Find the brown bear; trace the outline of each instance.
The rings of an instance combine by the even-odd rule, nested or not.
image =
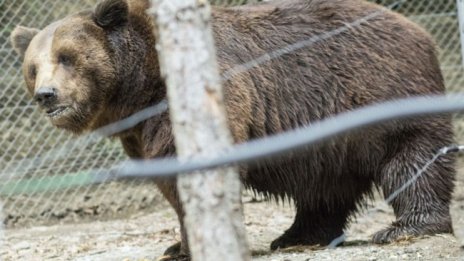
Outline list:
[[[219,65],[222,72],[295,43],[322,36],[308,46],[285,52],[245,71],[230,75],[223,83],[229,123],[236,143],[282,132],[369,104],[397,98],[444,93],[445,89],[436,54],[436,47],[428,34],[405,18],[382,7],[359,0],[287,0],[237,7],[213,7],[212,23]],[[24,57],[23,70],[28,89],[55,126],[79,133],[95,129],[122,119],[166,99],[166,87],[161,77],[155,45],[154,21],[146,12],[148,1],[103,0],[94,10],[83,11],[53,23],[41,30],[19,27],[12,33],[12,43],[19,54]],[[344,136],[298,153],[243,168],[240,174],[245,186],[270,198],[292,198],[296,207],[296,215],[292,226],[271,244],[272,250],[297,245],[326,245],[342,234],[350,219],[374,188],[381,188],[386,197],[399,188],[441,148],[453,143],[451,118],[446,115],[390,122]],[[392,242],[400,237],[452,232],[449,209],[454,177],[454,158],[448,155],[440,158],[413,184],[395,198],[392,203],[397,220],[389,227],[375,234],[372,240],[376,243]],[[152,158],[176,155],[169,116],[167,112],[142,122],[134,127],[117,134],[129,156],[135,158]],[[158,187],[176,211],[182,226],[183,210],[178,198],[175,179],[156,180]],[[173,256],[189,254],[185,231],[182,227],[182,241],[168,249],[166,253]],[[329,38],[327,32],[338,32]]]

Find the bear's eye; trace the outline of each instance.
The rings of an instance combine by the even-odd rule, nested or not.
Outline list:
[[[59,54],[58,57],[58,63],[59,63],[65,66],[69,66],[72,65],[72,59],[69,55],[63,54]]]
[[[37,70],[35,65],[30,65],[28,69],[28,73],[30,78],[35,79],[35,78],[37,74]]]

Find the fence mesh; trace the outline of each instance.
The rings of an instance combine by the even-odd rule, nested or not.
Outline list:
[[[102,218],[126,216],[139,211],[149,211],[156,202],[153,184],[132,182],[128,183],[113,182],[96,185],[88,185],[85,178],[89,169],[105,169],[126,158],[118,142],[90,137],[77,138],[52,126],[27,95],[22,76],[21,63],[9,44],[9,35],[17,24],[40,28],[74,11],[92,7],[97,0],[58,1],[54,0],[39,1],[21,0],[12,1],[0,0],[0,96],[0,200],[3,204],[5,224],[10,227],[15,226],[34,225],[60,221],[71,221],[89,218]],[[448,90],[459,91],[464,80],[460,51],[459,28],[455,0],[432,1],[410,0],[400,5],[397,10],[425,28],[433,35],[440,48],[440,59]],[[464,125],[462,120],[456,119],[457,140],[464,141]],[[243,0],[219,1],[214,4],[244,4]],[[394,0],[378,0],[377,3],[386,5],[393,4]],[[73,189],[65,188],[69,184],[75,185]]]

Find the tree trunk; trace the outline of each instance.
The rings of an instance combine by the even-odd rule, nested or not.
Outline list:
[[[167,83],[170,114],[175,138],[177,155],[183,160],[195,157],[207,158],[218,155],[233,143],[228,128],[217,65],[210,21],[210,6],[207,0],[152,0],[152,11],[157,25],[157,45],[162,75]],[[178,181],[179,194],[186,214],[184,221],[187,231],[190,251],[193,260],[203,261],[212,260],[250,260],[245,235],[240,197],[241,186],[236,168],[228,168],[204,171],[190,175],[179,176]]]

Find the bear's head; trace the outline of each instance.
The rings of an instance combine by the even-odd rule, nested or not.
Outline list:
[[[23,59],[23,72],[28,90],[34,99],[48,116],[54,125],[78,133],[96,128],[128,116],[140,108],[155,101],[149,100],[156,96],[144,89],[142,85],[159,78],[152,21],[145,11],[148,6],[148,0],[134,0],[127,2],[123,0],[104,0],[93,10],[80,12],[53,23],[41,30],[17,26],[11,36],[12,46]]]

